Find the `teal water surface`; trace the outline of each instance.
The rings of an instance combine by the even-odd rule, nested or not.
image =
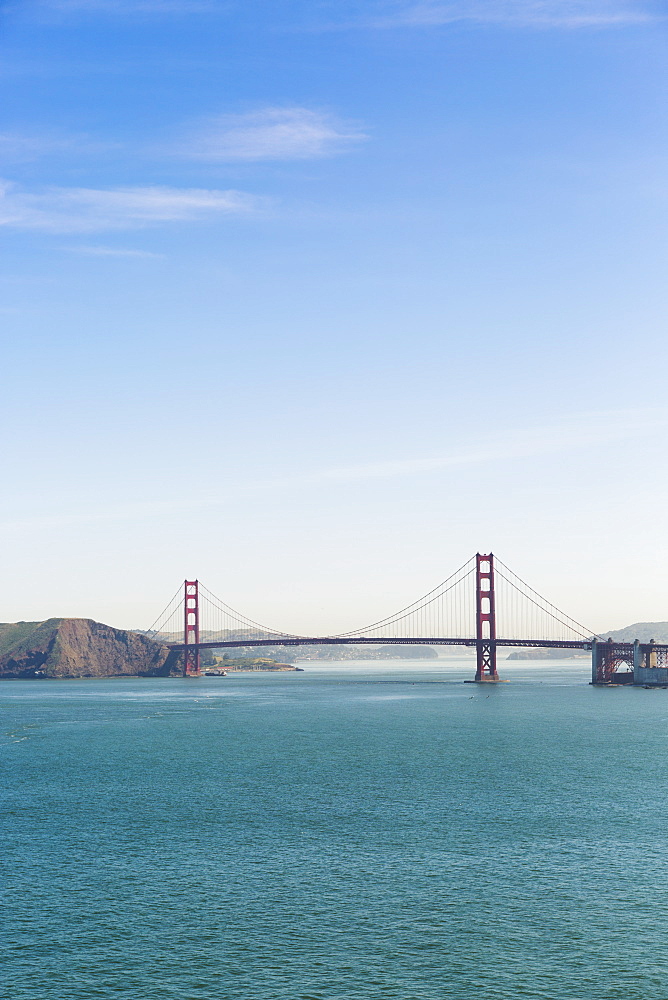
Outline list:
[[[590,688],[586,665],[503,664],[509,684],[490,687],[462,684],[472,666],[467,662],[306,665],[305,673],[235,675],[221,678],[2,682],[4,783],[2,835],[4,929],[0,939],[7,996],[15,1000],[298,1000],[576,998],[580,1000],[666,1000],[668,996],[668,691]]]

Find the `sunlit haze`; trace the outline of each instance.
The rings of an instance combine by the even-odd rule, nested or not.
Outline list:
[[[4,5],[1,41],[4,87],[0,128],[3,364],[2,621],[85,616],[122,627],[148,628],[184,577],[196,578],[244,614],[276,628],[310,634],[356,628],[391,613],[432,588],[476,552],[493,552],[556,605],[596,631],[668,618],[665,566],[668,406],[665,396],[668,22],[664,3],[639,0],[435,0],[312,2],[301,0],[28,0]]]

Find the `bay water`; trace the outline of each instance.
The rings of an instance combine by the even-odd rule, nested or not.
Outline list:
[[[668,1000],[668,691],[591,688],[585,661],[500,663],[507,685],[470,685],[472,659],[456,660],[306,664],[304,673],[232,674],[224,678],[2,682],[3,819],[0,833],[3,868],[2,964],[6,995],[14,1000],[376,1000],[509,1000],[513,998],[600,1000]]]

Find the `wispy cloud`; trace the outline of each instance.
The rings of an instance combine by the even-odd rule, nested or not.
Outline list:
[[[228,10],[231,4],[216,0],[38,0],[35,5],[36,9],[48,13],[64,14],[97,13],[126,16],[131,15],[155,15],[168,14],[187,15],[201,13],[220,13]],[[15,4],[16,0],[9,1]]]
[[[296,5],[298,10],[306,7],[311,28],[315,18],[327,8],[337,10],[336,20],[328,28],[360,26],[388,27],[441,25],[463,21],[540,28],[578,28],[637,24],[667,19],[663,0],[350,0],[324,3]],[[34,0],[34,9],[48,16],[76,16],[88,13],[122,17],[212,15],[234,15],[237,0]],[[20,0],[7,0],[6,7],[18,7]]]
[[[529,429],[509,428],[504,434],[483,436],[458,450],[419,458],[407,457],[330,468],[283,478],[257,480],[244,478],[243,474],[228,483],[224,490],[201,491],[196,498],[181,496],[170,499],[158,498],[130,504],[118,504],[73,512],[70,508],[64,513],[38,513],[32,516],[17,515],[0,521],[0,530],[73,525],[91,521],[122,520],[143,520],[161,512],[224,507],[230,496],[256,495],[258,490],[280,490],[309,487],[330,487],[334,485],[382,479],[409,478],[448,470],[513,461],[567,453],[591,452],[592,463],[601,462],[601,450],[607,445],[636,439],[646,440],[655,434],[663,443],[668,425],[668,409],[659,407],[574,414],[567,419]]]
[[[2,133],[0,137],[0,157],[3,161],[12,160],[33,160],[45,154],[57,151],[70,151],[71,143],[66,140],[53,140],[40,137],[11,133]]]
[[[545,28],[553,27],[578,28],[646,23],[658,19],[661,15],[651,0],[541,0],[395,0],[395,2],[381,4],[374,22],[378,26],[415,26],[440,25],[459,22],[471,22]]]
[[[591,449],[595,453],[607,444],[658,433],[663,436],[668,425],[668,410],[650,408],[643,410],[615,411],[579,414],[553,425],[522,429],[510,430],[502,435],[492,436],[455,451],[418,458],[399,458],[320,470],[305,478],[311,483],[349,482],[373,479],[407,477],[461,467]]]
[[[53,157],[58,155],[73,156],[108,154],[111,150],[119,150],[122,144],[109,140],[102,141],[85,135],[61,135],[50,133],[34,135],[20,133],[6,132],[0,134],[0,161],[24,162],[36,160],[45,156]]]
[[[335,154],[366,138],[365,134],[356,126],[341,121],[331,114],[302,107],[269,107],[243,115],[224,115],[210,119],[200,128],[192,133],[180,151],[185,155],[202,159],[224,161],[302,160]]]
[[[231,190],[183,189],[166,187],[136,187],[108,189],[72,188],[53,187],[38,193],[23,192],[6,182],[0,185],[0,225],[16,228],[60,232],[87,232],[133,228],[162,223],[204,220],[222,215],[245,214],[257,209],[261,203],[260,199],[242,192]]]
[[[82,245],[76,246],[63,247],[67,252],[81,254],[87,256],[113,257],[128,258],[161,258],[165,255],[153,252],[128,248],[119,248],[96,245]]]

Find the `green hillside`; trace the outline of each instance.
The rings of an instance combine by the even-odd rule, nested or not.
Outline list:
[[[55,618],[42,622],[0,623],[0,657],[9,654],[23,652],[33,644],[38,647],[45,638],[50,638],[55,628],[61,623],[62,619]]]
[[[27,678],[138,676],[164,676],[181,671],[179,655],[145,636],[86,619],[71,619],[53,618],[43,622],[0,623],[0,678],[16,679]]]

